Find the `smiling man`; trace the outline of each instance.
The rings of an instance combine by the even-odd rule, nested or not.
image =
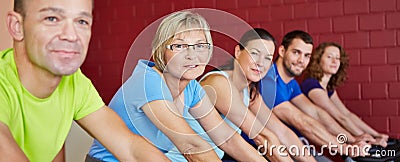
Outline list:
[[[91,35],[93,0],[15,0],[14,10],[7,13],[7,25],[9,32],[13,39],[13,48],[0,52],[0,161],[63,161],[63,153],[62,148],[71,126],[74,120],[90,134],[99,140],[117,157],[122,161],[157,161],[168,160],[158,150],[139,136],[132,134],[115,112],[105,106],[98,93],[88,78],[83,75],[79,68],[85,59]]]

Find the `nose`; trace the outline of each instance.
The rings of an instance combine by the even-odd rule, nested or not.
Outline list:
[[[185,52],[187,52],[185,56],[185,59],[192,60],[194,60],[197,56],[194,50],[194,47],[192,48],[189,47],[187,51]]]
[[[297,60],[299,64],[300,63],[303,63],[305,58],[306,57],[302,54],[300,54]]]
[[[61,30],[62,30],[60,35],[60,39],[63,40],[72,41],[76,41],[77,39],[77,33],[74,25],[73,22],[70,22],[66,21],[63,25]]]

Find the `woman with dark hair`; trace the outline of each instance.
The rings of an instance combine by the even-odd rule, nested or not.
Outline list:
[[[267,147],[272,145],[279,146],[281,142],[287,146],[298,146],[298,148],[303,148],[303,145],[296,135],[279,120],[270,110],[265,104],[259,93],[259,81],[265,76],[271,65],[272,60],[275,47],[275,40],[269,32],[260,28],[256,28],[246,32],[242,37],[239,44],[235,48],[234,59],[230,65],[208,73],[204,75],[200,82],[210,99],[215,105],[215,107],[221,114],[226,122],[239,132],[242,132],[251,138],[259,148],[265,148],[268,153],[267,158],[273,161],[291,161],[290,157],[286,156],[281,156],[277,149],[271,149]],[[299,161],[316,161],[310,156],[292,156]],[[265,118],[262,120],[257,118]],[[263,124],[261,121],[266,121]]]
[[[356,136],[363,136],[371,138],[374,145],[375,144],[380,145],[385,147],[387,145],[388,135],[379,133],[369,126],[353,113],[349,111],[347,107],[343,103],[336,92],[335,88],[344,82],[346,78],[346,70],[349,64],[348,56],[341,46],[332,42],[323,42],[314,51],[311,58],[310,63],[306,70],[305,79],[301,85],[302,92],[317,105],[324,109],[345,128],[352,134]]]

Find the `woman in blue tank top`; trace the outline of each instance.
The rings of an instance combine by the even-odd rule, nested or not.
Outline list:
[[[313,52],[309,65],[305,71],[305,79],[301,85],[302,92],[315,103],[315,104],[324,109],[334,118],[351,133],[356,136],[365,136],[365,138],[375,139],[372,144],[380,145],[386,147],[388,138],[388,135],[379,133],[365,123],[356,115],[348,110],[339,97],[335,89],[339,85],[344,82],[346,75],[346,70],[349,64],[348,57],[343,48],[338,44],[331,42],[323,42]]]
[[[264,161],[264,159],[231,128],[222,119],[209,100],[203,89],[195,79],[203,73],[211,57],[212,49],[212,41],[209,26],[203,17],[189,11],[182,11],[173,13],[165,18],[159,26],[152,44],[152,55],[154,62],[140,59],[131,76],[117,92],[111,101],[109,106],[120,115],[131,131],[146,138],[166,155],[171,161],[220,161],[225,152],[241,161]],[[103,161],[117,161],[98,141],[94,141],[89,153],[90,157]]]

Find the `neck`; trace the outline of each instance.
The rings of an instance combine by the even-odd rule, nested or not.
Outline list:
[[[285,69],[283,64],[284,64],[283,60],[284,59],[280,58],[276,61],[276,67],[280,76],[285,83],[287,83],[294,79],[294,76],[293,76]]]
[[[52,74],[48,71],[38,66],[31,62],[23,45],[15,43],[14,50],[14,56],[17,69],[19,78],[24,88],[28,90],[32,95],[38,98],[46,98],[50,96],[54,91],[57,87],[61,80],[62,76],[56,76]]]
[[[171,73],[160,73],[161,77],[162,76],[166,83],[170,91],[173,98],[174,99],[176,99],[181,94],[188,84],[189,84],[190,80],[183,80],[175,77],[171,75],[169,74]]]
[[[322,77],[320,82],[321,86],[325,88],[326,89],[331,77],[331,75],[325,74],[324,73],[323,77]]]
[[[247,80],[247,78],[244,73],[241,69],[239,64],[235,61],[234,63],[234,67],[232,71],[232,76],[230,77],[233,84],[240,92],[244,89],[248,87],[250,83],[251,82]]]

